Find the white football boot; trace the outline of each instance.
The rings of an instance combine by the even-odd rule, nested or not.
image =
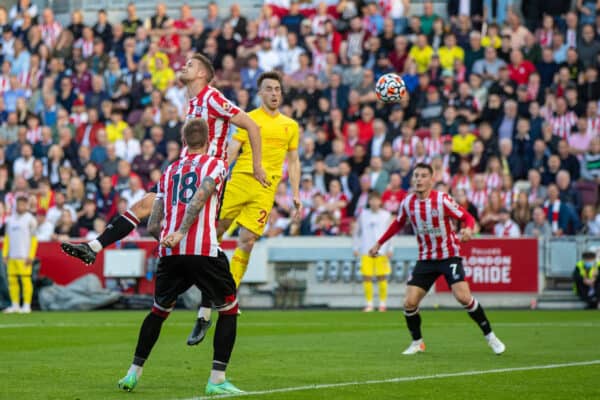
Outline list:
[[[401,354],[405,355],[412,355],[416,354],[420,352],[425,352],[425,344],[422,339],[418,339],[420,340],[412,341],[412,342],[408,348]]]
[[[490,333],[490,334],[486,336],[486,340],[487,340],[489,346],[491,347],[495,354],[499,355],[503,353],[506,349],[506,346],[497,338],[493,332]]]

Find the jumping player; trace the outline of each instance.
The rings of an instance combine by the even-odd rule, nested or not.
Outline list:
[[[460,255],[460,244],[453,225],[454,220],[459,220],[464,227],[460,232],[461,236],[460,240],[464,242],[470,240],[474,223],[474,218],[446,194],[433,190],[433,170],[429,164],[420,163],[415,166],[412,178],[412,182],[415,192],[408,195],[401,204],[397,217],[368,253],[373,257],[377,256],[383,244],[393,237],[405,224],[409,220],[417,237],[419,248],[419,259],[408,282],[404,306],[404,312],[408,328],[414,341],[403,354],[408,355],[426,351],[421,332],[421,319],[419,311],[419,304],[439,276],[443,274],[457,301],[464,306],[471,318],[479,325],[489,345],[496,354],[505,352],[505,346],[495,335],[482,307],[472,295],[468,283],[464,281],[464,272]]]
[[[248,141],[249,135],[245,130],[239,129],[233,136],[228,149],[228,159],[232,162],[237,158],[231,177],[226,186],[217,229],[219,240],[234,222],[241,227],[238,242],[231,261],[231,272],[238,287],[247,269],[249,258],[255,242],[259,239],[263,232],[274,202],[276,188],[283,174],[283,165],[286,158],[288,162],[288,171],[296,215],[300,212],[301,204],[299,195],[300,175],[300,165],[298,152],[299,136],[299,128],[297,122],[281,114],[279,110],[282,100],[282,78],[277,72],[266,72],[260,75],[257,82],[262,103],[261,107],[249,112],[249,117],[261,127],[262,153],[262,164],[266,170],[268,179],[272,182],[272,187],[262,187],[252,176],[252,165],[253,153]],[[194,329],[188,339],[188,345],[200,344],[209,326],[209,321],[205,318],[211,314],[202,304]]]
[[[206,57],[200,54],[194,54],[186,63],[180,73],[179,78],[186,86],[190,98],[187,119],[198,118],[204,119],[209,125],[207,154],[226,161],[227,153],[227,135],[231,123],[247,131],[249,143],[252,150],[252,173],[254,177],[262,186],[269,187],[270,183],[261,164],[262,155],[259,126],[243,111],[226,98],[217,90],[209,85],[215,74],[212,64]],[[61,244],[62,249],[68,254],[81,260],[88,265],[94,263],[97,254],[104,248],[117,241],[126,237],[139,224],[140,220],[150,215],[156,193],[150,192],[113,222],[95,239],[87,243],[74,244],[66,242]],[[185,157],[185,147],[181,155]]]
[[[224,161],[206,154],[207,148],[208,125],[203,119],[196,119],[187,122],[183,129],[185,139],[188,146],[188,154],[169,166],[161,178],[148,225],[149,232],[160,241],[159,253],[160,257],[156,276],[154,305],[142,324],[133,362],[126,375],[118,384],[119,388],[129,391],[134,389],[142,373],[143,366],[159,336],[162,325],[174,307],[177,297],[194,284],[212,300],[219,314],[214,339],[214,353],[211,373],[205,391],[207,395],[243,393],[226,379],[225,372],[235,342],[238,310],[235,285],[226,256],[218,248],[215,224],[220,192],[227,174],[227,167]]]

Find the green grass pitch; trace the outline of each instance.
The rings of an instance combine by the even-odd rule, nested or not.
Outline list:
[[[228,370],[229,379],[243,390],[263,392],[243,397],[249,399],[324,399],[328,400],[379,399],[528,399],[600,399],[600,312],[492,311],[488,313],[495,332],[507,344],[507,352],[501,356],[495,356],[485,342],[478,328],[463,311],[424,310],[422,314],[427,353],[408,357],[400,354],[410,342],[401,311],[366,314],[354,311],[300,311],[280,312],[245,311],[239,319],[237,344]],[[112,312],[34,313],[30,315],[0,315],[0,399],[121,400],[173,400],[197,398],[201,396],[209,373],[212,351],[212,334],[203,344],[190,348],[184,344],[195,317],[194,312],[176,310],[165,323],[161,336],[147,364],[138,387],[131,393],[119,392],[115,384],[125,373],[131,362],[139,328],[146,312]],[[338,384],[345,384],[332,387],[297,388],[312,385]],[[270,393],[264,391],[283,388],[296,388],[290,391]],[[400,378],[391,382],[364,384],[373,380],[389,380]],[[592,362],[584,365],[563,365],[577,362]]]

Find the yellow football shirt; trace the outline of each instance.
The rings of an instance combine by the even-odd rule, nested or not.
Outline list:
[[[469,132],[466,136],[456,135],[452,138],[452,151],[462,156],[466,156],[472,152],[473,142],[477,140],[477,136]]]
[[[260,107],[248,113],[251,119],[260,127],[262,147],[262,165],[269,177],[282,177],[283,164],[288,151],[297,149],[299,144],[299,128],[297,122],[290,118],[280,113],[275,116],[271,116]],[[240,173],[253,173],[252,158],[252,153],[247,131],[239,128],[233,136],[233,138],[242,143],[241,152],[233,169],[233,174]]]
[[[464,60],[464,50],[456,45],[452,48],[448,48],[444,46],[439,48],[438,53],[441,65],[443,69],[452,70],[454,69],[454,63],[456,59]]]
[[[117,124],[109,123],[106,126],[105,131],[107,135],[107,139],[109,143],[114,143],[118,140],[123,139],[123,132],[129,125],[124,121],[119,121]]]
[[[417,66],[417,72],[422,73],[426,72],[429,67],[434,51],[431,46],[427,46],[421,49],[417,46],[413,46],[410,51],[409,55],[415,62]]]

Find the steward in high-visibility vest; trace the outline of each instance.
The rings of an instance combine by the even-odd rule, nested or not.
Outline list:
[[[574,288],[579,297],[588,304],[588,308],[598,308],[598,297],[600,293],[600,279],[598,279],[598,275],[600,268],[600,262],[596,258],[596,252],[588,250],[583,253],[582,260],[578,261],[573,272]]]

